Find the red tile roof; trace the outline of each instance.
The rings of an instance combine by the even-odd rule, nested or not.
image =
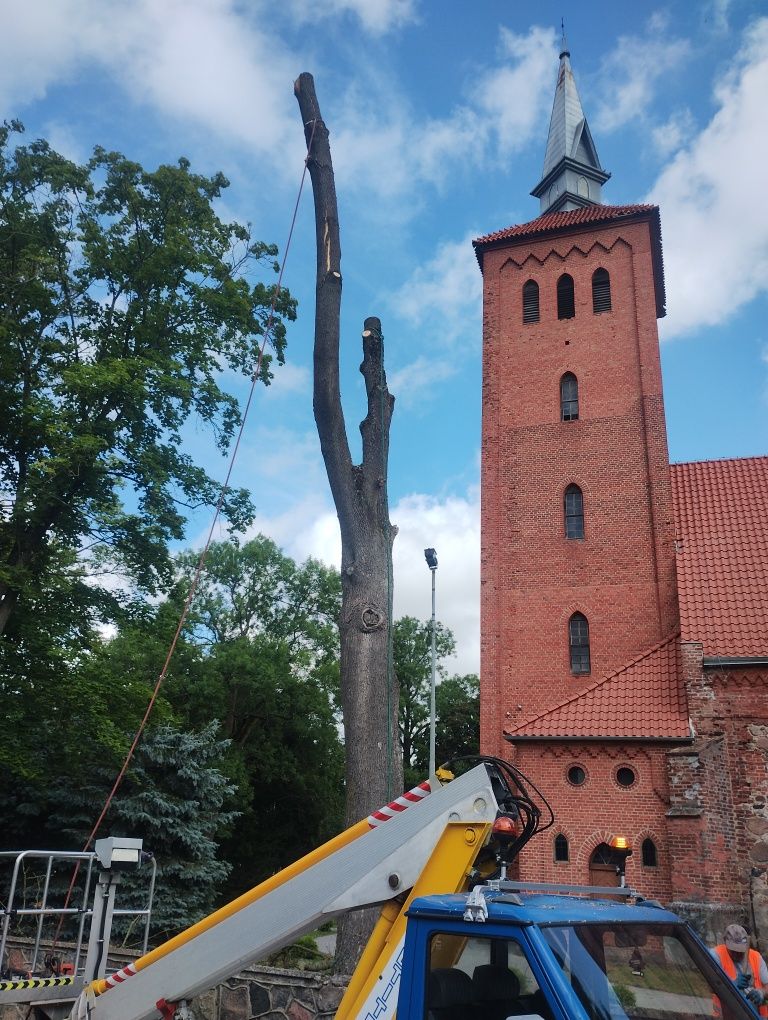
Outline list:
[[[612,206],[608,205],[592,205],[569,211],[549,212],[527,223],[512,226],[481,237],[473,241],[476,251],[496,242],[517,238],[522,238],[551,231],[557,231],[585,224],[592,225],[654,212],[658,213],[658,206],[646,204],[642,205]]]
[[[505,736],[513,742],[519,739],[561,739],[687,740],[690,736],[687,704],[680,666],[680,642],[677,634],[650,649],[618,670],[574,694],[547,711],[505,732]]]
[[[527,223],[512,226],[486,235],[474,240],[473,244],[478,262],[482,271],[485,251],[501,246],[552,232],[561,233],[578,230],[585,226],[593,226],[614,221],[650,217],[651,226],[653,270],[656,288],[656,314],[660,318],[666,315],[666,297],[665,292],[659,207],[651,204],[640,204],[620,206],[596,204],[569,211],[549,212]]]
[[[768,456],[739,459],[706,461],[671,465],[671,473],[677,544],[677,571],[682,639],[702,642],[705,657],[746,657],[768,655]]]

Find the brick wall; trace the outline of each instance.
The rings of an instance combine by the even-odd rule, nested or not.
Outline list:
[[[524,742],[514,748],[514,762],[544,793],[552,807],[556,821],[554,826],[532,840],[521,856],[518,875],[524,880],[586,884],[590,882],[590,859],[596,848],[616,835],[627,836],[634,851],[626,866],[627,882],[647,897],[669,900],[671,889],[668,878],[669,866],[665,818],[669,803],[666,767],[666,747],[660,746],[613,743],[609,744]],[[562,832],[569,841],[569,863],[554,862],[554,838]],[[657,866],[642,866],[641,846],[648,837],[657,848]],[[623,766],[631,767],[637,779],[632,787],[624,788],[616,781],[616,770]],[[568,770],[577,764],[586,772],[586,781],[578,787],[567,781]]]
[[[485,751],[502,754],[504,721],[531,717],[670,634],[677,622],[671,499],[648,223],[630,223],[597,228],[565,237],[554,235],[486,253],[484,260],[484,353],[483,392],[481,739]],[[577,610],[589,619],[592,656],[592,677],[574,678],[569,670],[567,620]],[[569,483],[579,484],[584,496],[585,541],[566,540],[563,523],[563,492]],[[559,383],[564,372],[574,372],[579,382],[580,420],[560,422]],[[601,266],[611,274],[612,311],[596,315],[592,309],[591,274]],[[557,320],[556,283],[566,270],[574,278],[576,314],[571,320]],[[522,286],[530,278],[540,286],[540,322],[522,324]]]

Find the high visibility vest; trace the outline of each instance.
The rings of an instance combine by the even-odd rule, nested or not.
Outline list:
[[[723,969],[734,983],[737,979],[737,972],[735,964],[724,944],[715,947],[715,951]],[[747,952],[747,957],[753,978],[753,986],[762,991],[763,987],[760,977],[761,963],[760,953],[750,948]],[[757,1009],[760,1016],[768,1018],[768,1005],[764,1004]]]

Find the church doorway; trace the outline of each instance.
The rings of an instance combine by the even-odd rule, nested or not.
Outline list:
[[[603,887],[618,887],[620,883],[620,872],[623,855],[615,850],[606,843],[601,843],[595,849],[590,857],[589,872],[591,885]]]

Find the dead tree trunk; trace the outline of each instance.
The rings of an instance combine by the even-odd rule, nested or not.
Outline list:
[[[338,212],[328,133],[320,113],[311,74],[301,74],[294,87],[303,120],[308,149],[308,166],[313,186],[316,228],[317,264],[314,358],[314,411],[322,452],[341,530],[342,609],[340,623],[341,657],[341,687],[346,757],[346,820],[350,825],[401,792],[402,769],[397,740],[397,693],[391,661],[392,545],[396,532],[389,519],[387,484],[389,433],[394,399],[387,391],[380,320],[368,317],[364,323],[362,372],[367,392],[367,414],[360,426],[362,437],[362,463],[352,462],[340,396],[339,371],[340,304],[342,287]],[[340,930],[335,968],[341,973],[351,973],[371,926],[370,912],[348,918]]]

